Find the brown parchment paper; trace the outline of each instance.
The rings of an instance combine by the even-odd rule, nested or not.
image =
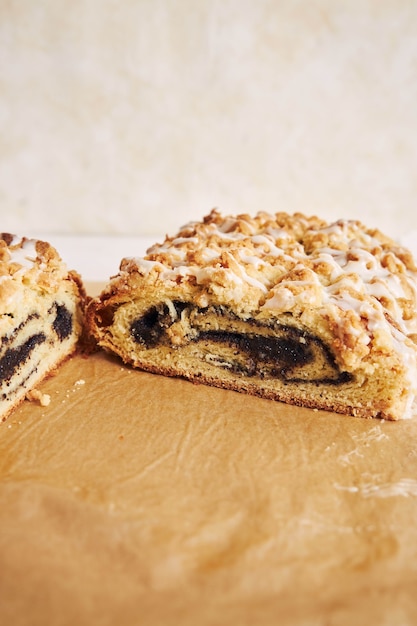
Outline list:
[[[0,428],[0,625],[172,625],[241,624],[338,625],[363,624],[406,625],[417,624],[417,419],[394,423],[371,421],[296,408],[227,391],[130,370],[110,355],[96,354],[86,359],[78,356],[66,362],[55,377],[44,382],[41,389],[52,398],[48,407],[26,402]]]

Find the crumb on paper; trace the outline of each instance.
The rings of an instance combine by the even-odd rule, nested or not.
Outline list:
[[[38,402],[42,407],[46,407],[50,404],[51,398],[52,397],[48,394],[40,391],[41,390],[33,389],[26,394],[26,399],[32,402]]]

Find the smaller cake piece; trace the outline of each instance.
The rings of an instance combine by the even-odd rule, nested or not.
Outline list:
[[[0,237],[0,419],[5,420],[11,411],[21,403],[47,375],[52,374],[60,363],[75,351],[83,330],[83,317],[85,305],[85,292],[80,278],[74,271],[68,271],[57,252],[49,243],[4,233]]]
[[[302,406],[364,417],[378,417],[395,420],[412,416],[417,384],[417,269],[410,253],[376,230],[368,229],[358,221],[340,220],[330,224],[319,218],[287,213],[228,216],[212,211],[205,219],[186,225],[178,234],[150,248],[144,258],[124,258],[119,273],[87,308],[87,324],[100,346],[119,355],[127,363],[147,371],[174,376]]]

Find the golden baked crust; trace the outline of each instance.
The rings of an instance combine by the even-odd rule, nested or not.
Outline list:
[[[100,345],[120,355],[123,360],[137,367],[158,373],[183,376],[190,379],[305,406],[364,416],[397,419],[411,415],[417,380],[416,349],[417,327],[417,269],[410,253],[377,230],[368,229],[358,221],[340,220],[330,224],[314,216],[259,213],[255,215],[223,216],[215,210],[201,221],[189,223],[174,236],[151,247],[143,258],[124,258],[119,273],[89,306],[87,324]]]
[[[81,279],[76,272],[68,270],[55,249],[47,242],[4,233],[0,237],[0,419],[4,420],[9,414],[42,379],[55,371],[58,365],[75,351],[83,331],[83,320],[86,296]]]

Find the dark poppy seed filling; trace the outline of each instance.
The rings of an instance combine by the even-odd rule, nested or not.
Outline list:
[[[151,349],[161,345],[172,345],[170,337],[166,331],[186,318],[184,326],[189,333],[182,344],[202,346],[202,357],[206,361],[235,373],[264,378],[277,378],[289,382],[301,381],[305,382],[341,384],[350,380],[350,375],[339,370],[329,349],[320,339],[293,327],[284,325],[267,325],[254,320],[240,320],[225,307],[197,308],[182,302],[172,302],[172,308],[163,303],[152,307],[139,318],[133,321],[130,327],[130,332],[134,341],[146,349]]]
[[[163,317],[156,307],[152,307],[141,317],[136,320],[131,324],[130,331],[135,342],[145,345],[148,348],[155,347],[158,343],[163,330],[163,326],[162,321]]]
[[[42,343],[47,339],[44,333],[38,333],[28,338],[28,339],[16,348],[8,348],[0,360],[0,380],[5,381],[9,381],[20,366],[25,363],[36,346]]]
[[[64,340],[71,335],[73,327],[73,320],[72,315],[65,305],[55,303],[54,305],[56,313],[52,326],[60,341]]]
[[[16,347],[7,347],[5,336],[2,340],[2,354],[0,357],[0,380],[6,383],[11,380],[16,371],[29,359],[33,350],[39,345],[45,342],[47,339],[46,333],[41,331],[31,335],[18,345],[19,337],[33,320],[41,319],[39,313],[32,313],[16,327],[12,334],[7,339],[8,342]],[[55,302],[48,312],[52,320],[52,326],[60,342],[61,342],[71,335],[73,328],[73,316],[66,306]]]

